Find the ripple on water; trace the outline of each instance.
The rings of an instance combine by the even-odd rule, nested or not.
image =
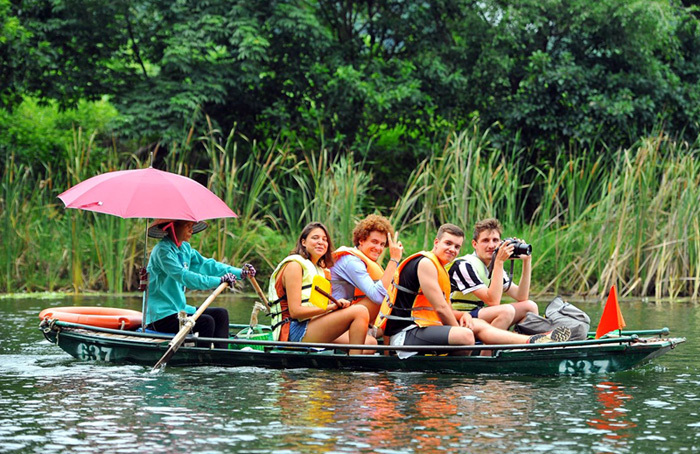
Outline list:
[[[485,376],[449,376],[419,373],[381,373],[245,368],[170,368],[153,375],[148,367],[80,363],[43,339],[37,329],[36,310],[4,309],[0,301],[0,317],[27,326],[18,330],[0,327],[0,450],[10,452],[251,452],[373,452],[391,454],[399,452],[550,452],[565,453],[607,452],[621,454],[667,452],[690,452],[688,447],[697,447],[700,434],[698,361],[700,350],[694,339],[642,369],[605,376],[541,378]],[[695,307],[677,317],[686,326],[697,326]],[[665,306],[664,314],[685,308]],[[625,313],[626,320],[632,326],[635,317]]]

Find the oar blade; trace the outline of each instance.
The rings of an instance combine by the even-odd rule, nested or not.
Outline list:
[[[190,329],[193,325],[193,323],[184,326],[173,339],[170,343],[167,351],[161,358],[154,366],[151,372],[155,372],[161,368],[163,368],[176,352],[184,341]]]
[[[170,359],[174,354],[176,350],[171,346],[170,346],[166,352],[161,358],[154,366],[151,371],[151,373],[152,373],[156,372],[165,367],[165,366]]]

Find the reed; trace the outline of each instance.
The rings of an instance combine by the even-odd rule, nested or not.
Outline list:
[[[200,139],[200,143],[206,151],[210,164],[208,188],[221,197],[239,216],[234,220],[221,220],[216,235],[216,257],[235,263],[261,258],[268,263],[270,253],[265,244],[259,241],[260,236],[264,234],[265,223],[270,217],[273,207],[273,182],[276,174],[283,171],[280,166],[289,159],[289,148],[275,143],[264,149],[255,142],[251,142],[245,137],[236,133],[234,127],[222,145],[219,131],[213,128],[209,121],[209,133]],[[244,147],[240,146],[238,140],[243,141]],[[245,148],[248,153],[242,153],[241,148]]]
[[[489,140],[489,131],[474,123],[464,130],[453,134],[408,176],[403,194],[387,209],[373,205],[371,164],[357,159],[355,154],[307,150],[287,142],[272,141],[263,146],[234,131],[225,138],[213,125],[199,138],[191,127],[181,144],[171,147],[165,161],[168,170],[190,176],[204,183],[238,213],[238,219],[211,221],[212,228],[193,238],[193,246],[233,265],[252,260],[264,276],[291,248],[302,226],[313,219],[327,223],[336,244],[348,244],[355,221],[370,212],[384,211],[400,233],[407,254],[430,247],[437,225],[452,221],[468,231],[476,220],[494,215],[505,225],[505,236],[517,236],[530,242],[534,249],[534,290],[539,293],[571,293],[599,298],[615,283],[623,296],[643,295],[658,298],[700,297],[700,145],[677,142],[660,132],[612,154],[599,143],[589,149],[564,150],[554,164],[529,167],[522,163],[523,149],[498,150]],[[8,159],[2,174],[2,195],[0,217],[4,231],[0,238],[3,262],[0,285],[4,291],[70,289],[77,291],[106,289],[113,292],[134,289],[134,267],[143,252],[143,222],[63,208],[56,195],[79,181],[106,171],[142,166],[135,156],[117,152],[116,143],[109,151],[95,144],[95,135],[74,129],[65,170],[45,168],[41,175]]]
[[[363,166],[363,162],[356,162],[352,153],[348,153],[337,157],[321,180],[320,185],[320,191],[316,193],[312,203],[317,210],[325,210],[325,222],[331,230],[337,244],[350,244],[355,223],[367,212],[367,196],[373,176],[370,172],[360,170]],[[316,219],[323,219],[324,212],[319,212]]]
[[[72,145],[68,147],[67,152],[66,173],[68,177],[68,184],[71,186],[77,184],[90,176],[88,171],[90,162],[89,160],[95,133],[86,141],[83,134],[82,127],[77,129],[73,128],[73,141]],[[70,261],[71,279],[74,292],[78,293],[83,286],[84,281],[83,268],[83,248],[81,245],[81,231],[83,227],[84,213],[74,210],[69,211],[70,250],[69,248]]]
[[[398,233],[407,230],[414,230],[416,225],[421,223],[421,216],[422,212],[419,207],[426,193],[430,189],[430,185],[426,183],[428,160],[423,160],[410,175],[406,183],[403,195],[399,197],[390,212],[389,219],[392,225]]]
[[[488,137],[488,130],[482,133],[475,121],[468,129],[450,136],[442,149],[420,164],[418,170],[413,173],[406,184],[404,195],[394,208],[400,213],[392,219],[407,219],[418,228],[422,238],[421,247],[426,248],[430,246],[437,227],[442,223],[451,222],[469,231],[476,221],[489,217],[497,217],[505,224],[514,228],[522,222],[523,207],[531,186],[519,182],[522,172],[516,150],[507,155],[490,147]]]
[[[355,222],[370,209],[367,199],[372,177],[369,172],[362,170],[362,162],[356,163],[353,152],[332,157],[326,148],[317,153],[304,153],[304,160],[296,163],[291,159],[283,172],[287,185],[274,184],[273,189],[276,199],[280,219],[289,227],[288,234],[294,238],[306,223],[314,221],[320,221],[327,225],[336,244],[346,244],[350,241]]]
[[[653,295],[657,298],[686,295],[698,297],[697,223],[699,202],[697,151],[689,149],[687,144],[679,144],[662,135],[641,140],[635,147],[618,152],[615,165],[596,175],[598,159],[586,164],[573,161],[568,164],[571,170],[583,165],[584,171],[563,172],[560,181],[547,180],[545,194],[552,196],[549,205],[563,207],[547,220],[545,215],[539,220],[538,225],[549,224],[539,237],[550,246],[541,250],[546,254],[554,247],[556,262],[562,265],[544,290],[559,284],[576,293],[603,296],[614,283],[623,295]],[[552,211],[542,204],[540,214]],[[579,195],[574,197],[572,188],[579,190]],[[554,242],[550,239],[554,232],[557,236]],[[579,175],[575,182],[569,180]]]
[[[19,270],[19,253],[24,249],[17,231],[19,221],[25,208],[21,197],[26,191],[27,185],[32,183],[28,175],[30,171],[21,165],[16,165],[13,154],[8,160],[3,173],[2,184],[2,198],[1,215],[4,234],[0,235],[4,261],[3,288],[7,291],[15,291],[16,283],[20,281],[21,277]]]

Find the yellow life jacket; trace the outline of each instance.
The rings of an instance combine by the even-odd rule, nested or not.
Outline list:
[[[333,254],[334,261],[336,261],[341,257],[345,255],[352,255],[362,260],[366,267],[370,277],[375,282],[379,280],[383,277],[384,271],[376,262],[372,260],[359,250],[360,249],[341,246]],[[361,290],[357,288],[355,288],[353,299],[353,303],[365,297]]]
[[[302,300],[302,305],[309,306],[314,306],[309,301],[311,293],[313,277],[318,274],[325,277],[325,273],[323,269],[300,255],[290,255],[283,260],[276,268],[271,275],[268,290],[268,298],[270,306],[271,327],[273,331],[273,339],[280,341],[287,341],[289,332],[289,324],[293,319],[289,312],[287,298],[284,292],[278,293],[276,286],[280,273],[289,262],[296,262],[300,264],[303,269],[301,294]]]
[[[438,271],[438,282],[442,292],[448,304],[451,290],[449,277],[444,267],[433,253],[429,251],[421,251],[410,256],[403,261],[398,267],[387,296],[381,306],[375,324],[379,328],[385,328],[386,320],[390,318],[398,320],[409,320],[421,327],[439,325],[443,324],[435,310],[419,288],[417,293],[402,287],[398,284],[400,275],[407,263],[417,257],[422,256],[429,258]],[[391,315],[398,291],[415,294],[416,296],[410,309],[412,313],[411,317],[400,317]]]

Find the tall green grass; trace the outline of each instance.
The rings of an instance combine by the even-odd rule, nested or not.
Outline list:
[[[535,288],[539,293],[563,292],[601,297],[615,284],[623,295],[652,295],[657,298],[687,296],[697,298],[699,293],[698,224],[700,202],[698,149],[688,144],[675,142],[662,134],[641,140],[635,147],[619,151],[611,163],[605,164],[601,150],[579,150],[575,153],[562,154],[552,167],[524,168],[517,156],[524,151],[505,153],[490,148],[486,132],[481,134],[477,126],[453,135],[443,149],[421,164],[408,181],[405,195],[395,207],[397,215],[392,219],[417,224],[419,248],[429,248],[435,230],[440,223],[454,222],[466,230],[467,239],[463,253],[469,253],[470,229],[476,221],[488,217],[499,217],[505,229],[504,236],[518,236],[534,244]],[[534,204],[535,208],[530,220],[524,217],[526,203]]]
[[[336,245],[349,244],[355,222],[370,212],[387,214],[401,235],[407,253],[430,247],[438,225],[448,221],[464,227],[468,238],[463,253],[470,252],[469,240],[473,223],[486,217],[498,217],[505,226],[504,236],[517,236],[530,242],[534,249],[533,293],[579,294],[599,298],[614,284],[623,296],[650,296],[658,298],[700,297],[700,165],[698,145],[674,141],[661,132],[642,139],[635,146],[611,154],[605,148],[564,150],[554,164],[534,167],[525,164],[526,149],[501,150],[489,142],[489,132],[473,122],[466,130],[452,134],[425,160],[416,166],[391,207],[377,207],[372,200],[373,180],[371,165],[350,152],[334,153],[327,149],[306,150],[296,143],[272,141],[264,147],[235,132],[224,138],[213,125],[199,137],[192,127],[180,145],[171,147],[162,161],[164,169],[198,179],[216,193],[240,216],[235,219],[211,220],[211,228],[193,238],[193,245],[207,255],[238,265],[246,261],[254,263],[264,279],[278,261],[288,253],[303,225],[314,220],[327,224]],[[115,292],[136,288],[135,270],[143,258],[145,220],[125,220],[110,216],[65,209],[56,196],[72,185],[105,171],[144,167],[142,162],[115,143],[110,150],[95,142],[95,135],[76,129],[64,169],[46,168],[40,176],[9,158],[1,176],[2,194],[0,218],[4,231],[0,238],[2,265],[0,287],[3,291],[66,290],[78,291],[105,290]]]
[[[554,264],[552,276],[541,290],[548,291],[563,289],[569,292],[599,296],[606,294],[612,285],[616,285],[622,295],[651,295],[657,298],[687,296],[698,298],[698,229],[700,168],[697,163],[697,150],[660,135],[641,140],[635,147],[619,151],[614,162],[603,169],[600,159],[570,159],[558,168],[550,170],[542,182],[543,197],[538,214],[529,230],[533,238],[541,239],[536,245],[543,255],[538,254],[537,265],[550,259]]]
[[[497,216],[505,225],[514,226],[522,219],[523,205],[531,188],[520,181],[522,175],[521,162],[517,155],[519,150],[506,155],[490,147],[487,131],[481,132],[477,124],[473,123],[467,130],[451,135],[444,147],[422,163],[408,181],[405,195],[395,207],[401,214],[392,219],[407,219],[406,213],[416,213],[408,222],[415,223],[422,237],[422,248],[429,248],[439,224],[448,222],[458,225],[468,232],[477,220]]]
[[[216,226],[216,240],[215,257],[234,263],[249,261],[266,260],[270,252],[266,243],[258,240],[266,233],[266,224],[272,210],[271,183],[288,156],[288,149],[274,145],[266,149],[261,148],[256,142],[251,143],[245,136],[237,135],[234,128],[222,144],[219,131],[210,126],[209,133],[200,139],[200,143],[205,149],[211,169],[204,172],[208,177],[208,188],[221,197],[237,213],[238,218],[211,222]]]
[[[30,170],[24,166],[15,164],[14,156],[9,157],[3,176],[2,183],[2,207],[1,205],[3,233],[0,237],[0,244],[2,248],[3,260],[2,287],[9,292],[17,290],[17,285],[22,279],[20,270],[21,258],[20,252],[25,248],[20,234],[21,220],[27,212],[27,206],[23,199],[23,195],[27,192],[27,187],[33,184]]]

